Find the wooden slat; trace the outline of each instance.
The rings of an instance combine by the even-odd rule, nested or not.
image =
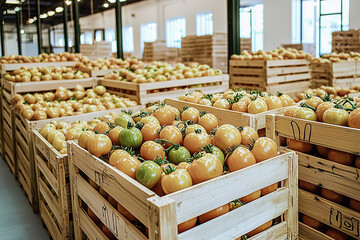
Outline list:
[[[78,220],[80,224],[81,230],[85,233],[89,240],[108,240],[108,238],[106,236],[98,227],[90,218],[84,211],[85,210],[80,209],[80,215],[79,220]]]
[[[42,201],[40,201],[39,206],[40,215],[44,222],[50,234],[53,239],[62,239],[61,233],[59,231],[56,224],[52,218],[50,213]]]
[[[308,226],[303,223],[299,223],[299,238],[302,240],[334,240],[334,239],[319,231]]]
[[[52,188],[56,193],[57,194],[59,194],[59,188],[57,180],[50,170],[48,168],[46,165],[46,164],[43,159],[40,158],[40,156],[36,155],[36,164],[39,170],[44,176],[45,178],[49,183]],[[38,175],[37,177],[39,177]]]
[[[276,225],[275,225],[268,229],[250,238],[247,239],[249,240],[261,240],[265,239],[270,240],[284,240],[288,239],[287,230],[287,223],[288,222],[284,221],[280,223]]]
[[[63,221],[62,214],[61,216],[60,210],[60,206],[58,201],[55,197],[51,192],[44,182],[40,177],[38,180],[39,191],[44,199],[44,200],[49,207],[60,225],[59,228],[63,228],[65,226],[61,226],[61,224]]]
[[[76,64],[76,62],[74,61],[68,61],[64,62],[45,62],[27,63],[17,63],[1,64],[1,66],[2,72],[11,71],[19,69],[22,67],[30,68],[33,67],[55,67],[68,66],[72,66]]]

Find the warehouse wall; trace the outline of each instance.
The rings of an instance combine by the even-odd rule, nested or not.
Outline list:
[[[360,1],[358,0],[350,0],[349,2],[350,4],[349,15],[349,25],[350,29],[354,29],[355,28],[360,29],[360,13],[359,15],[360,7]]]

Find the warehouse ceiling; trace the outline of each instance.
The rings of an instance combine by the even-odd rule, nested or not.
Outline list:
[[[5,13],[6,12],[4,18],[5,24],[15,24],[16,20],[15,13],[14,9],[20,5],[14,4],[7,4],[10,2],[20,2],[23,26],[27,24],[28,19],[36,17],[36,0],[0,0],[0,5]],[[63,12],[56,12],[55,9],[59,7],[63,7],[63,0],[40,0],[40,14],[48,14],[49,10],[51,15],[54,11],[54,15],[41,19],[42,24],[49,26],[52,26],[63,22]],[[115,0],[78,0],[79,4],[79,10],[80,18],[91,14],[92,13],[96,13],[115,8]],[[127,0],[121,4],[126,5],[131,4],[136,2],[145,1],[143,0]],[[68,19],[70,22],[72,15],[72,10],[71,12],[72,5],[67,6],[68,15]],[[71,3],[71,0],[67,0],[67,2]],[[57,9],[60,10],[61,8]]]

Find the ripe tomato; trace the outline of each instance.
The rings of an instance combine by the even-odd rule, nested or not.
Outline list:
[[[282,102],[283,107],[290,106],[291,106],[295,104],[294,100],[288,95],[286,94],[278,94],[279,97]]]
[[[282,108],[283,106],[282,102],[280,98],[274,95],[273,96],[265,97],[265,102],[267,106],[268,110],[276,109],[278,108]]]
[[[284,116],[294,117],[295,111],[299,109],[300,107],[297,105],[293,105],[295,106],[291,106],[285,109],[284,114]]]
[[[264,100],[263,100],[259,98],[256,99],[251,101],[248,106],[248,112],[254,114],[255,114],[267,111],[268,109],[267,105]]]
[[[188,230],[196,226],[197,218],[197,217],[194,218],[189,220],[182,223],[178,225],[178,234],[179,234]]]
[[[138,121],[144,124],[151,123],[153,123],[159,125],[160,125],[160,123],[158,119],[156,117],[152,116],[147,116],[140,119],[142,120]]]
[[[206,133],[201,133],[201,131],[195,130],[196,131],[185,136],[183,146],[188,149],[191,154],[195,153],[196,152],[200,152],[203,147],[208,144],[211,144],[211,140],[208,134]]]
[[[275,142],[271,139],[266,137],[259,137],[255,142],[253,147],[251,151],[255,157],[256,161],[256,162],[260,162],[276,156],[277,154],[277,146]]]
[[[247,237],[249,238],[258,234],[259,233],[260,233],[266,230],[272,226],[273,220],[269,220],[271,221],[267,222],[246,234]]]
[[[241,202],[245,202],[248,203],[257,199],[260,198],[261,194],[261,190],[258,190],[254,192],[241,198],[240,199]]]
[[[327,155],[330,149],[329,148],[317,145],[316,148],[317,148],[317,152],[319,153],[321,157],[326,158],[327,158]]]
[[[223,151],[231,147],[236,146],[241,144],[241,135],[238,129],[235,127],[229,124],[224,124],[218,128],[213,138],[214,144],[216,146],[219,148]]]
[[[128,220],[131,222],[136,220],[136,217],[134,216],[127,210],[121,205],[118,202],[117,207],[117,209],[119,212],[121,214]]]
[[[205,128],[208,133],[218,127],[218,120],[216,116],[210,113],[207,113],[201,117],[200,118],[198,122],[198,124],[199,124]]]
[[[208,99],[204,98],[200,100],[199,104],[207,106],[212,106],[212,102]]]
[[[344,202],[345,198],[346,197],[333,191],[328,189],[322,188],[321,191],[321,196],[333,202],[340,204]]]
[[[110,129],[109,125],[105,122],[101,122],[97,124],[94,127],[93,131],[96,133],[104,134],[106,131],[110,130]]]
[[[222,165],[226,164],[225,163],[225,158],[223,153],[219,148],[212,145],[213,144],[209,144],[205,146],[201,149],[207,153],[210,153],[214,155],[221,161]]]
[[[132,128],[127,128],[122,130],[119,134],[119,144],[122,146],[126,147],[130,147],[134,149],[138,149],[141,145],[143,140],[142,134],[140,130],[134,127],[130,127]]]
[[[160,179],[161,174],[161,170],[160,166],[156,163],[152,161],[146,161],[142,163],[141,163],[136,172],[136,180],[145,186],[149,188],[151,188],[155,186]]]
[[[201,182],[207,181],[207,180],[221,176],[223,171],[223,167],[220,160],[215,156],[211,154],[207,153],[201,157],[193,161],[188,170],[192,178],[193,184],[197,184]]]
[[[121,171],[130,177],[134,179],[136,179],[136,174],[137,170],[141,163],[136,157],[133,157],[129,155],[127,156],[119,157],[118,160],[114,160],[114,162],[116,162],[115,168]]]
[[[310,217],[306,215],[303,215],[303,223],[315,229],[320,230],[324,227],[324,224],[317,220]]]
[[[278,183],[274,183],[274,184],[268,186],[262,189],[261,190],[261,196],[264,196],[272,192],[276,191],[278,187]]]
[[[165,156],[165,154],[164,149],[162,145],[153,141],[145,141],[147,142],[143,143],[140,149],[140,156],[146,160],[153,160],[158,156],[159,156],[163,159]]]
[[[177,169],[184,169],[188,171],[191,165],[190,163],[186,162],[182,162],[177,165]]]
[[[224,109],[228,109],[229,110],[231,109],[231,105],[227,99],[218,99],[218,100],[214,102],[213,107]]]
[[[161,126],[153,123],[147,123],[142,127],[141,132],[143,136],[143,142],[148,141],[155,141],[158,137],[159,139],[159,133],[157,133],[161,130]]]
[[[349,123],[348,122],[349,115],[347,111],[343,109],[331,108],[327,110],[326,110],[323,115],[323,122],[338,125],[345,126]]]
[[[356,168],[360,169],[360,156],[357,156],[355,160],[355,164],[354,164]]]
[[[113,145],[117,145],[121,144],[119,142],[119,136],[120,132],[124,129],[120,126],[116,126],[116,127],[110,130],[108,134],[108,135],[111,140],[113,144]]]
[[[292,117],[297,118],[304,119],[313,121],[317,121],[317,116],[315,112],[311,109],[303,107],[299,107],[294,113],[294,116]]]
[[[290,149],[292,149],[301,152],[306,153],[310,153],[312,150],[313,146],[312,144],[301,141],[296,140],[288,138],[286,139],[287,145]]]
[[[189,187],[192,186],[192,179],[189,173],[184,169],[177,169],[170,167],[169,167],[165,169],[165,174],[161,181],[162,188],[165,194],[169,194]]]
[[[234,111],[243,112],[248,112],[248,104],[243,100],[241,100],[233,104],[231,109]]]
[[[193,125],[188,125],[185,130],[185,135],[187,135],[191,133],[195,132],[196,129],[198,129],[203,133],[207,133],[206,129],[202,126],[198,124],[191,124]]]
[[[182,112],[181,116],[181,120],[184,121],[189,121],[187,120],[194,122],[194,123],[198,123],[200,116],[200,111],[193,107],[189,107],[189,108]]]
[[[116,117],[115,122],[116,124],[121,126],[121,127],[125,128],[127,127],[129,122],[132,124],[135,124],[134,119],[133,121],[132,116],[126,113],[121,113]]]
[[[84,131],[79,137],[78,142],[79,146],[85,149],[87,149],[87,144],[89,140],[90,139],[95,136],[95,133],[92,131],[91,131],[87,130],[89,131]]]
[[[181,163],[186,161],[186,159],[191,158],[191,155],[187,148],[186,148],[182,146],[176,146],[170,150],[168,154],[168,160],[172,163],[177,165]]]
[[[320,191],[320,187],[316,185],[310,183],[302,180],[299,180],[299,187],[302,189],[312,193],[316,194]]]
[[[360,201],[358,201],[354,199],[350,199],[349,204],[350,208],[360,213]]]
[[[109,164],[112,166],[116,166],[116,165],[122,157],[128,156],[132,156],[129,153],[124,150],[119,149],[114,151],[113,151],[110,156],[109,160]]]
[[[87,143],[87,148],[89,152],[97,157],[108,154],[110,152],[112,145],[111,139],[107,136],[103,134],[96,134],[96,135],[89,139]]]
[[[181,144],[183,141],[183,136],[181,132],[177,127],[171,125],[164,127],[160,132],[159,137],[160,139],[164,139],[171,142],[175,144]],[[171,144],[166,142],[165,143],[165,147],[167,148],[171,146]]]
[[[325,111],[329,109],[334,107],[336,105],[332,102],[324,102],[322,103],[317,107],[316,112],[317,117],[318,121],[323,121],[323,115]]]
[[[220,216],[229,212],[229,204],[226,204],[222,206],[212,210],[199,216],[199,221],[200,223],[204,223]]]
[[[248,126],[244,126],[240,132],[241,134],[241,144],[246,146],[249,147],[250,147],[251,144],[259,138],[258,135],[257,131],[256,131],[252,128]]]
[[[327,159],[341,164],[349,166],[352,165],[353,162],[355,158],[355,155],[349,153],[336,150],[333,149],[329,149],[327,156]]]
[[[360,108],[358,108],[354,110],[350,113],[348,120],[348,123],[349,127],[358,128],[360,128]]]
[[[316,109],[322,102],[323,104],[323,100],[320,98],[316,96],[312,96],[312,97],[306,100],[305,99],[305,103],[312,107]]]
[[[163,177],[164,177],[165,173],[163,172],[162,171],[160,179],[154,187],[150,189],[153,191],[159,196],[160,196],[160,197],[165,195],[164,191],[163,191],[161,182]]]
[[[226,161],[230,171],[232,172],[237,170],[245,168],[252,165],[256,164],[256,160],[253,154],[247,149],[243,147],[237,147],[230,156],[228,156]]]
[[[325,234],[331,237],[336,240],[345,240],[349,239],[349,236],[344,233],[333,228],[328,228],[330,229],[326,230]]]
[[[159,121],[161,126],[166,125],[171,125],[172,123],[175,119],[175,113],[173,109],[170,106],[166,105],[161,107],[154,111],[153,116],[157,118]]]

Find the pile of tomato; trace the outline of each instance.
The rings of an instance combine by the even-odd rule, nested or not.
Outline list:
[[[255,91],[247,92],[243,89],[229,89],[223,93],[211,94],[206,95],[199,91],[191,93],[186,94],[179,97],[179,100],[195,103],[207,106],[210,106],[223,109],[236,111],[241,112],[246,112],[250,113],[255,114],[263,112],[270,110],[294,105],[295,104],[294,100],[287,95],[286,94],[278,93],[276,95],[272,95],[265,92]]]
[[[100,158],[161,196],[178,191],[220,176],[227,173],[239,170],[276,156],[278,152],[276,143],[271,139],[264,137],[259,137],[255,130],[247,126],[238,128],[232,125],[226,124],[219,126],[217,117],[210,113],[200,112],[194,108],[186,108],[182,111],[168,105],[156,105],[131,115],[123,113],[116,116],[109,115],[106,121],[97,123],[92,130],[85,131],[79,136],[78,144],[94,155]],[[233,209],[274,191],[278,188],[278,182],[263,189],[257,191],[178,225],[178,232],[180,233],[228,212]],[[117,209],[131,222],[135,222],[136,218],[122,206],[116,203],[111,197],[107,196]],[[272,220],[246,235],[251,236],[272,226]]]

